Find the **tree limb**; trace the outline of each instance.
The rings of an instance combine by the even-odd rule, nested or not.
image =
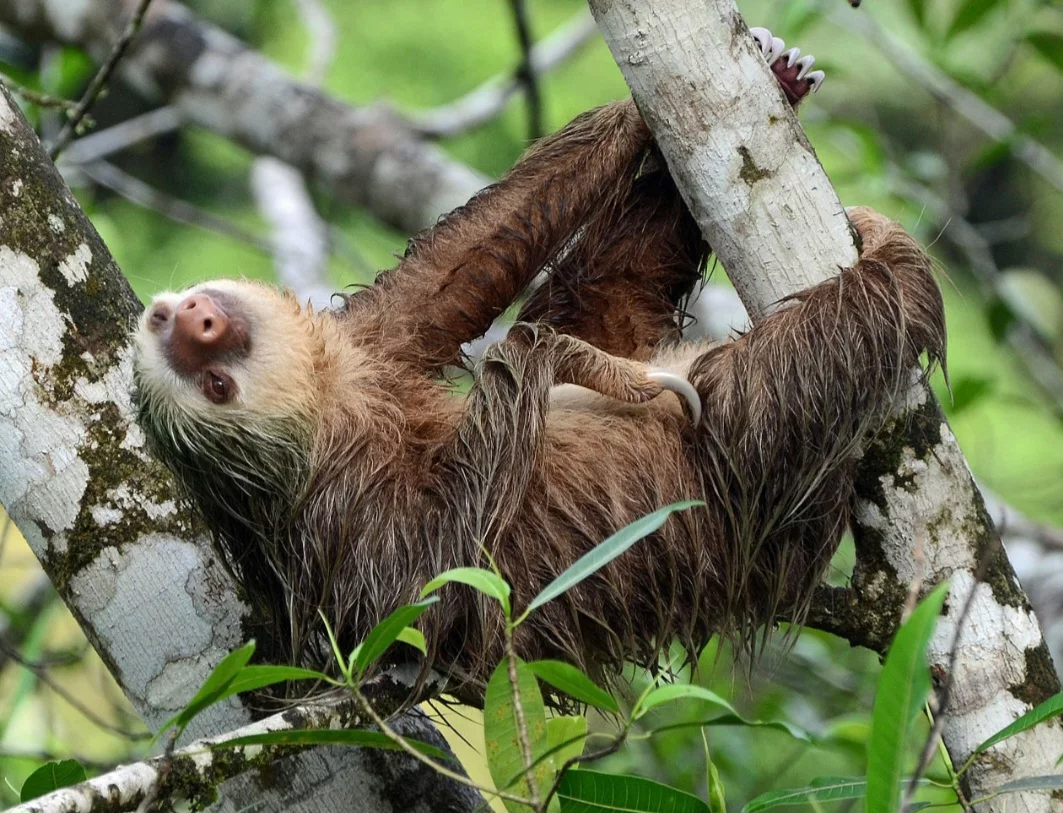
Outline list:
[[[234,141],[256,153],[270,155],[296,167],[341,201],[369,209],[379,219],[411,234],[434,224],[439,215],[465,203],[490,180],[451,158],[416,134],[398,114],[383,107],[368,108],[351,106],[293,79],[274,63],[220,29],[198,19],[180,4],[167,0],[155,0],[138,35],[118,67],[119,75],[146,96],[174,106],[184,119]],[[0,21],[26,36],[51,39],[82,47],[101,60],[106,54],[131,0],[101,0],[83,5],[81,14],[63,14],[59,4],[41,0],[0,0]]]
[[[686,0],[591,0],[591,8],[682,193],[755,320],[785,295],[807,287],[854,263],[857,254],[840,204],[731,0],[708,0],[695,6]],[[859,616],[868,631],[895,624],[917,570],[912,540],[925,536],[923,580],[926,587],[949,578],[953,592],[930,645],[929,658],[935,673],[948,668],[956,621],[970,591],[977,591],[956,659],[951,706],[944,710],[943,738],[955,765],[962,765],[980,742],[1061,688],[1038,625],[1005,556],[996,556],[982,584],[973,578],[983,556],[995,550],[993,526],[961,453],[938,405],[920,380],[898,406],[894,425],[868,446],[859,479],[855,519],[858,559],[853,581]],[[1002,743],[975,759],[965,779],[974,798],[1015,777],[1054,773],[1056,756],[1063,751],[1063,727],[1055,721]],[[1047,795],[1010,796],[1009,811],[1060,810],[1063,804]],[[1003,801],[988,801],[988,809],[1002,810]]]

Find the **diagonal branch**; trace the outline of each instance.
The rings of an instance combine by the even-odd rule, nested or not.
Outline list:
[[[491,79],[453,102],[423,112],[411,114],[412,127],[427,137],[436,138],[452,137],[481,126],[499,115],[511,98],[520,92],[522,85],[510,72]],[[532,75],[541,77],[566,63],[597,35],[597,28],[591,15],[584,10],[531,48],[529,60]]]
[[[783,296],[807,287],[854,263],[856,253],[841,205],[770,74],[732,0],[712,0],[694,5],[687,0],[590,0],[593,12],[683,195],[755,320]],[[854,634],[880,632],[895,626],[912,580],[921,575],[927,588],[948,578],[953,585],[948,610],[939,622],[928,655],[933,670],[951,680],[955,698],[964,697],[963,708],[946,710],[941,733],[954,764],[963,764],[981,741],[1060,689],[1039,626],[1005,556],[995,556],[995,531],[964,459],[936,401],[920,380],[896,407],[895,423],[869,444],[857,480],[854,530],[858,556],[852,590],[840,597],[852,601]],[[1063,727],[1049,726],[1028,731],[977,757],[964,778],[976,798],[1015,777],[1054,773],[1055,756],[1063,751]],[[1009,800],[1009,811],[1059,809],[1061,805],[1045,796],[1026,794]],[[962,608],[973,591],[971,623],[966,625],[954,656],[952,644]],[[923,568],[916,560],[916,532],[925,539]],[[984,584],[975,578],[984,559],[991,559]],[[990,801],[987,808],[998,811],[1002,802]]]

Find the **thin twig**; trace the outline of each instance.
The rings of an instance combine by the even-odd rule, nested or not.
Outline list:
[[[524,85],[508,72],[492,78],[463,96],[447,104],[409,116],[410,126],[416,131],[429,138],[452,137],[481,126],[499,115],[511,98],[523,89]],[[531,68],[536,77],[541,77],[567,62],[598,35],[592,15],[585,9],[569,21],[535,44],[530,53]]]
[[[128,200],[165,216],[177,222],[203,229],[238,241],[269,256],[273,252],[268,241],[251,231],[239,225],[156,189],[107,162],[97,161],[78,168],[97,183],[110,189]]]
[[[499,790],[493,790],[481,785],[468,777],[444,767],[411,746],[402,736],[392,729],[376,711],[366,697],[356,688],[352,688],[353,693],[366,713],[381,732],[399,747],[403,752],[434,770],[444,777],[477,790],[487,796],[494,796],[523,805],[530,805],[531,801],[518,795]]]
[[[543,133],[542,108],[541,92],[532,62],[532,54],[533,42],[526,0],[510,0],[521,53],[521,60],[514,77],[525,89],[528,112],[529,140],[535,140],[541,137]]]
[[[56,140],[49,150],[49,155],[54,162],[63,150],[72,140],[80,124],[105,87],[116,67],[140,28],[151,0],[139,0],[136,9],[104,62],[96,73]]]
[[[540,810],[540,796],[538,786],[533,769],[534,763],[523,706],[520,696],[519,678],[517,672],[517,658],[512,639],[512,629],[507,628],[505,638],[505,654],[507,661],[507,670],[513,701],[514,713],[518,738],[524,764],[524,773],[532,803],[533,809]]]
[[[609,756],[617,752],[626,741],[629,733],[630,728],[624,728],[619,736],[612,740],[609,744],[598,750],[589,754],[573,756],[566,760],[556,774],[554,782],[545,797],[542,806],[542,810],[547,810],[551,801],[558,791],[563,778],[569,769],[580,763],[589,763]]]
[[[101,728],[131,740],[142,740],[151,738],[151,733],[133,731],[106,721],[77,698],[49,675],[47,669],[23,657],[18,651],[5,646],[0,641],[0,647],[9,659],[21,665],[33,673],[36,678],[43,683],[92,723]]]
[[[0,84],[10,93],[40,107],[59,109],[71,111],[76,108],[77,103],[67,99],[40,92],[16,83],[0,74]]]
[[[78,139],[64,152],[63,160],[75,164],[85,164],[104,159],[143,141],[177,130],[181,124],[180,115],[174,107],[165,106],[126,120],[120,123]]]

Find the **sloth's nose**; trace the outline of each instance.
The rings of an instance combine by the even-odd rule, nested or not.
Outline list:
[[[230,320],[226,314],[208,294],[198,293],[187,297],[179,303],[174,320],[174,328],[173,341],[195,345],[204,349],[224,346],[230,325]]]

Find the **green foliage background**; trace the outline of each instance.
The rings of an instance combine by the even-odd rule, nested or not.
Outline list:
[[[1016,507],[1042,520],[1063,526],[1061,409],[1029,377],[1013,350],[999,340],[992,327],[1001,305],[986,300],[970,273],[965,256],[929,217],[912,184],[930,190],[971,221],[1007,238],[993,245],[993,255],[1014,294],[1009,307],[1038,326],[1056,360],[1063,335],[1063,195],[919,86],[900,75],[878,52],[833,19],[871,15],[911,50],[1001,111],[1063,160],[1063,10],[1037,0],[865,0],[865,9],[852,10],[841,0],[742,1],[743,15],[817,57],[829,80],[801,112],[805,127],[845,204],[869,204],[893,216],[934,248],[946,297],[950,328],[949,367],[957,398],[952,406],[939,376],[935,382],[974,474]],[[820,633],[805,632],[788,649],[772,649],[754,672],[734,663],[724,645],[702,654],[699,679],[753,717],[787,719],[834,740],[828,749],[811,748],[768,730],[717,728],[711,732],[713,756],[734,806],[767,789],[801,785],[817,775],[862,775],[877,658]],[[518,57],[509,3],[498,0],[330,0],[340,42],[324,87],[338,97],[359,104],[387,102],[410,111],[445,103],[515,65]],[[274,276],[269,257],[223,237],[181,226],[104,191],[85,186],[76,192],[140,297],[219,275]],[[144,749],[91,725],[27,672],[9,663],[0,677],[0,802],[14,802],[13,792],[40,760],[2,755],[13,752],[71,753],[106,763],[135,756]],[[187,128],[179,135],[131,150],[117,163],[146,182],[261,233],[265,228],[251,203],[247,178],[251,157],[215,135]],[[194,8],[294,71],[303,70],[308,38],[288,0],[198,0]],[[546,127],[556,129],[583,110],[627,93],[604,44],[595,42],[542,82]],[[655,778],[705,796],[705,755],[698,731],[686,729],[625,746],[608,767]],[[331,270],[336,286],[369,280],[366,268],[387,268],[408,237],[319,195],[320,211],[344,232],[364,262],[334,259]],[[525,105],[517,98],[493,123],[443,144],[450,154],[493,176],[505,172],[527,144]],[[16,80],[49,92],[75,96],[93,69],[84,55],[62,50],[39,70],[0,65]],[[101,702],[116,692],[99,663],[89,657],[53,670],[56,679],[114,721],[128,722],[122,701]],[[84,647],[66,611],[54,606],[31,625],[23,653],[36,656]],[[9,528],[0,552],[0,596],[14,618],[20,590],[33,576],[35,564]],[[575,0],[530,0],[535,35],[545,35],[581,9]],[[140,102],[118,86],[95,110],[101,128],[142,110]],[[653,711],[660,719],[697,718],[696,704]],[[838,555],[836,579],[844,579],[850,550]],[[43,127],[48,114],[26,107]],[[607,730],[608,720],[594,719],[591,726]]]

